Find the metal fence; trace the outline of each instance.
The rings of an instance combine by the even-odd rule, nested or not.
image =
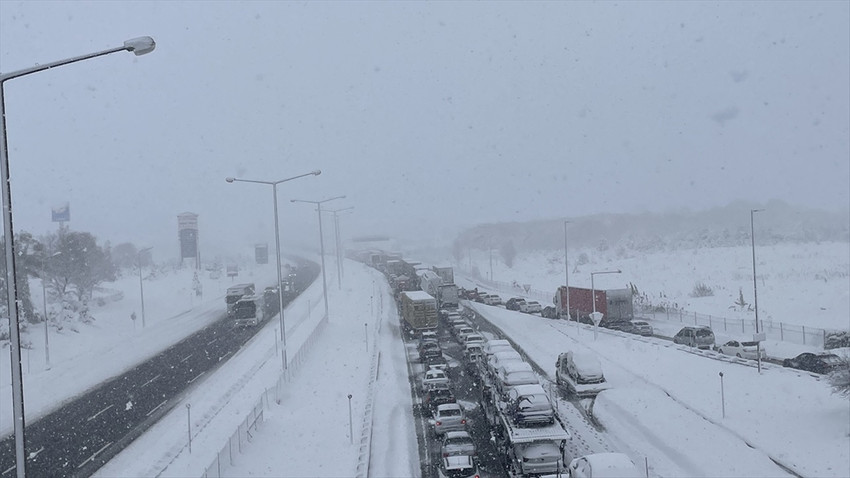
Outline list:
[[[647,306],[640,309],[641,315],[651,315],[654,320],[664,319],[679,322],[686,325],[707,326],[716,331],[722,331],[732,333],[750,334],[755,333],[755,319],[732,319],[720,316],[709,315],[677,309]],[[817,328],[779,322],[759,320],[759,332],[765,333],[768,339],[819,347],[823,347],[829,335],[838,332]],[[513,282],[492,281],[481,278],[477,278],[473,281],[481,286],[506,292],[510,291],[519,294],[541,301],[544,305],[552,303],[554,293],[532,288]]]
[[[724,317],[702,314],[695,312],[689,312],[679,309],[643,308],[640,313],[644,315],[650,315],[655,320],[666,320],[679,322],[684,325],[707,326],[716,331],[745,334],[752,334],[756,332],[755,319],[731,319]],[[821,328],[803,326],[778,322],[759,320],[759,332],[765,333],[767,339],[818,347],[823,347],[827,336],[831,332]]]
[[[300,367],[305,361],[307,356],[328,324],[328,318],[326,314],[319,322],[309,336],[301,345],[296,353],[289,359],[287,372],[280,376],[273,387],[267,388],[261,395],[251,410],[220,450],[203,474],[202,478],[221,478],[228,467],[235,465],[238,456],[253,438],[253,433],[257,431],[263,420],[263,411],[269,407],[271,402],[280,404],[281,391],[289,380],[295,375]],[[191,440],[186,443],[191,453]],[[196,427],[199,433],[205,426]]]

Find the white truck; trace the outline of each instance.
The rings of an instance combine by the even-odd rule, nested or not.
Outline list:
[[[564,474],[567,470],[568,458],[565,454],[566,445],[571,436],[557,414],[553,415],[554,421],[540,426],[518,426],[510,416],[510,407],[486,381],[483,388],[482,408],[490,425],[492,438],[503,459],[510,476],[528,477],[532,476]]]

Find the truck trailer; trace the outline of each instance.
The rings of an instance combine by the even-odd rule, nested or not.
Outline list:
[[[435,298],[423,291],[404,291],[399,294],[400,300],[400,310],[403,321],[403,326],[409,334],[414,334],[429,330],[436,330],[438,325],[437,303]]]
[[[583,288],[569,287],[569,314],[567,311],[567,286],[559,286],[553,300],[558,318],[573,320],[578,320],[582,318],[588,318],[594,310],[592,295],[595,292],[596,306],[595,310],[607,316],[607,299],[605,290],[594,290]]]

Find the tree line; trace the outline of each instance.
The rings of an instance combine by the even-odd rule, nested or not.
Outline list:
[[[113,248],[108,241],[99,245],[96,237],[89,232],[71,231],[65,225],[58,230],[38,238],[26,231],[15,234],[16,275],[19,321],[22,327],[47,320],[51,322],[74,317],[85,321],[90,318],[88,314],[88,303],[96,287],[102,283],[116,280],[122,269],[137,267],[138,258],[142,260],[142,266],[150,263],[150,254],[139,257],[137,247],[130,243],[118,244]],[[42,279],[48,302],[62,301],[62,317],[44,317],[44,311],[33,305],[29,285],[29,278]],[[0,246],[5,258],[0,263],[0,317],[8,317],[6,264],[5,255],[5,238],[0,238]],[[8,338],[8,321],[3,320],[0,329],[0,340]]]

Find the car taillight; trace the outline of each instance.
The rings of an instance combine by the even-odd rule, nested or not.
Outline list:
[[[441,425],[441,421],[436,421],[436,425]]]
[[[464,419],[460,422],[465,425],[466,424],[466,420]]]

